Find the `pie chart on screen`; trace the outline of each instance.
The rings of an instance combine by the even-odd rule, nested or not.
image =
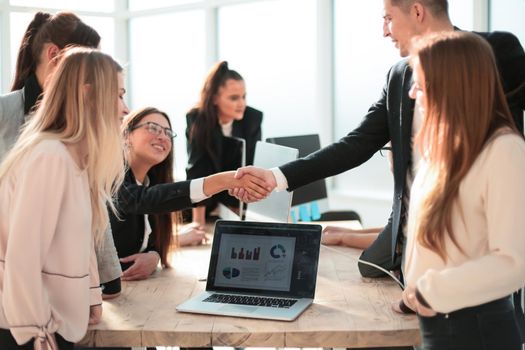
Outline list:
[[[225,267],[222,272],[223,276],[227,278],[228,279],[230,279],[238,277],[240,275],[240,271],[238,269],[231,267]]]
[[[270,255],[275,259],[284,258],[286,257],[286,251],[284,247],[280,244],[277,244],[272,247],[270,251]]]

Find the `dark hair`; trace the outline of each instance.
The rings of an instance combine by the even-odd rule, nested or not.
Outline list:
[[[93,48],[98,48],[100,41],[100,36],[94,29],[84,23],[74,14],[70,12],[60,12],[54,15],[42,12],[37,12],[27,28],[22,39],[17,58],[15,77],[11,89],[13,91],[22,88],[27,77],[35,71],[38,64],[43,47],[47,43],[53,43],[61,50],[70,45],[75,45]]]
[[[411,64],[419,64],[425,80],[425,115],[421,130],[416,138],[416,145],[428,161],[430,168],[436,175],[432,180],[432,184],[422,202],[416,227],[416,237],[421,245],[435,252],[446,262],[448,257],[446,240],[447,236],[461,253],[465,253],[456,238],[457,232],[452,229],[452,219],[462,182],[469,172],[485,146],[497,132],[506,129],[518,134],[506,100],[493,50],[487,41],[479,35],[467,32],[451,31],[431,34],[413,40],[411,55]]]
[[[218,92],[219,88],[225,85],[228,80],[232,79],[238,81],[243,81],[242,75],[233,70],[229,70],[227,61],[221,61],[214,65],[208,74],[201,92],[200,100],[195,108],[190,112],[196,112],[197,116],[189,135],[189,139],[190,143],[195,142],[197,146],[203,149],[209,154],[214,155],[215,151],[213,147],[211,134],[214,128],[217,127],[218,119],[217,107],[214,103],[214,98]]]
[[[448,0],[390,0],[392,5],[398,7],[402,8],[404,11],[408,10],[410,6],[416,2],[420,3],[430,11],[432,15],[439,18],[444,16],[448,18]]]
[[[154,224],[152,228],[154,237],[154,245],[158,252],[160,252],[161,264],[169,268],[168,255],[172,243],[173,223],[177,226],[180,221],[180,213],[175,213],[169,213],[150,215],[154,219]],[[173,173],[173,167],[174,159],[172,147],[167,157],[161,162],[152,167],[148,172],[149,176],[154,179],[157,184],[171,183],[174,182]],[[146,107],[132,112],[124,119],[123,126],[125,136],[134,130],[135,126],[139,124],[147,116],[156,113],[163,115],[166,119],[171,128],[170,119],[166,113],[153,107]]]

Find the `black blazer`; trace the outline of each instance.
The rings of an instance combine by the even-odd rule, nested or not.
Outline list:
[[[142,245],[144,236],[144,214],[156,214],[167,213],[187,208],[192,206],[189,190],[189,186],[190,181],[182,181],[173,183],[161,184],[156,184],[155,179],[149,175],[150,183],[148,187],[137,184],[133,173],[130,168],[126,173],[124,182],[119,190],[116,205],[119,212],[119,218],[117,218],[110,209],[110,222],[115,245],[119,258],[121,258],[138,253]],[[146,251],[156,250],[154,245],[155,243],[153,235],[150,235],[147,246]],[[127,269],[131,264],[127,264],[121,263],[123,270]],[[154,228],[153,221],[150,217],[150,225]]]
[[[515,121],[517,128],[523,133],[524,128],[523,121],[523,112],[525,109],[525,52],[517,37],[510,33],[506,32],[501,32],[479,33],[475,33],[485,38],[489,43],[494,51],[503,87],[507,96],[507,100]]]
[[[400,260],[396,248],[400,231],[401,217],[404,213],[402,202],[405,191],[405,182],[412,152],[411,138],[414,101],[407,96],[411,85],[412,73],[406,58],[393,66],[387,74],[387,80],[378,101],[372,105],[359,126],[337,142],[322,149],[306,157],[286,164],[280,167],[287,179],[290,191],[314,181],[341,173],[358,166],[370,159],[377,151],[389,141],[392,143],[394,183],[394,192],[392,212],[387,224],[373,245],[363,252],[362,259],[376,263],[390,270],[399,268]],[[525,83],[525,54],[516,37],[509,33],[496,32],[492,33],[480,33],[493,47],[504,84],[505,91],[508,92]],[[518,127],[523,130],[522,117],[519,116],[525,108],[524,93],[509,98],[509,102],[512,106]],[[360,270],[363,276],[372,277],[383,275],[377,270],[359,263]]]
[[[198,114],[197,110],[194,109],[186,115],[187,125],[186,131],[188,162],[186,170],[187,174],[187,179],[194,179],[210,175],[219,172],[234,169],[228,168],[224,168],[223,164],[226,156],[223,151],[224,145],[224,137],[220,126],[218,123],[212,133],[214,147],[216,154],[212,155],[200,147],[194,142],[190,142],[190,133]],[[243,118],[239,121],[235,120],[232,126],[232,136],[242,138],[246,141],[246,164],[249,165],[253,164],[253,160],[256,142],[261,140],[261,126],[263,113],[251,107],[247,106],[245,110]]]
[[[242,165],[238,161],[239,157],[233,154],[240,151],[236,146],[235,142],[230,138],[223,136],[221,128],[219,124],[216,125],[212,134],[213,142],[216,153],[212,155],[200,147],[194,142],[190,142],[190,133],[198,114],[197,110],[194,109],[188,113],[186,117],[187,121],[186,135],[187,141],[188,163],[186,170],[187,179],[194,179],[203,177],[223,171],[235,170]],[[261,140],[261,126],[263,113],[251,107],[247,106],[245,110],[243,118],[239,121],[235,120],[232,126],[232,136],[244,139],[246,143],[246,165],[252,165],[255,151],[256,142]],[[218,200],[224,201],[232,205],[236,205],[236,200],[232,197],[220,193],[213,196],[210,199],[200,202],[209,208],[213,208]]]

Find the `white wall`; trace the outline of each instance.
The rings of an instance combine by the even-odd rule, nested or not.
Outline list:
[[[518,37],[523,46],[525,43],[525,0],[492,0],[490,3],[490,21],[489,19],[490,30],[495,31],[510,31]]]

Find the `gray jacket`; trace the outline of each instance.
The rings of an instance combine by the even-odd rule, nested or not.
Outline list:
[[[24,90],[20,89],[1,96],[0,97],[0,160],[3,159],[8,150],[13,146],[19,134],[21,127],[25,120],[24,115]]]

